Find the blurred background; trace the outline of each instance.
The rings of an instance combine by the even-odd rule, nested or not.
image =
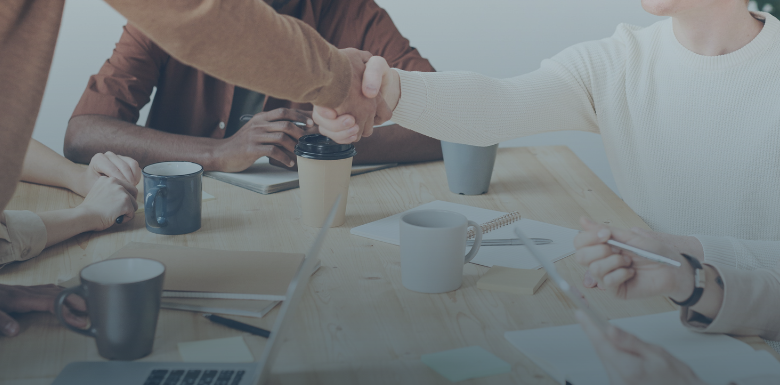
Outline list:
[[[619,23],[647,26],[661,19],[643,11],[639,0],[560,0],[553,2],[533,0],[376,0],[391,16],[399,29],[439,71],[454,70],[475,71],[489,76],[502,78],[515,76],[537,69],[541,61],[576,43],[610,37]],[[109,58],[126,20],[101,0],[65,1],[65,11],[49,80],[33,137],[62,154],[64,135],[68,120],[86,85],[89,76],[96,73],[105,60]],[[568,145],[610,188],[617,192],[599,135],[585,132],[561,131],[506,141],[502,146]],[[149,106],[142,111],[139,122],[145,123]],[[755,5],[762,8],[765,2]]]

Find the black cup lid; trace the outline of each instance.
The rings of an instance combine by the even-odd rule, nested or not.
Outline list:
[[[353,144],[340,144],[333,141],[329,138],[325,136],[316,134],[302,136],[295,148],[295,154],[304,158],[323,160],[338,160],[352,157],[356,155],[356,151]]]

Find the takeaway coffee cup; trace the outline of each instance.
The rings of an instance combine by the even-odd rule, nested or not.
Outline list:
[[[443,156],[447,178],[449,188],[451,192],[462,195],[480,195],[486,193],[489,187],[497,152],[498,144],[486,147],[482,147],[469,145],[446,142],[441,142]]]
[[[474,258],[478,251],[482,240],[482,231],[479,225],[458,213],[442,210],[416,210],[402,216],[400,223],[400,245],[402,284],[408,289],[424,293],[443,293],[458,289],[462,285],[463,266]],[[467,227],[474,227],[476,234],[475,242],[470,251],[466,254]]]
[[[90,265],[80,271],[80,285],[62,291],[55,300],[55,314],[60,322],[73,331],[94,338],[100,355],[106,359],[123,360],[132,360],[144,357],[151,353],[153,344],[162,294],[165,268],[161,262],[140,258],[107,259]],[[79,329],[67,323],[63,318],[62,307],[66,297],[72,294],[85,298],[91,326],[87,329]]]
[[[143,170],[144,182],[144,202],[146,229],[153,233],[168,235],[175,235],[191,233],[201,228],[202,182],[203,166],[190,162],[161,162],[146,166]]]
[[[322,135],[314,134],[301,137],[295,149],[298,165],[299,182],[301,193],[301,203],[303,224],[312,227],[321,227],[338,195],[343,197],[340,202],[331,227],[341,226],[345,221],[345,212],[353,157],[357,154],[353,144],[339,144]]]

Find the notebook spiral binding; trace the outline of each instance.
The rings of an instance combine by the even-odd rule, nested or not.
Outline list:
[[[482,224],[480,226],[482,230],[483,234],[497,229],[515,222],[521,219],[521,215],[518,211],[514,211],[505,215]],[[477,235],[472,227],[467,232],[467,239],[472,239]]]

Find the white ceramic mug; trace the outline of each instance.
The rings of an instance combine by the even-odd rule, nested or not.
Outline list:
[[[418,210],[405,214],[400,221],[400,244],[402,283],[407,289],[424,293],[443,293],[458,289],[462,285],[463,266],[474,258],[481,244],[482,232],[478,224],[458,213],[442,210]],[[467,227],[474,227],[476,234],[475,242],[468,254],[466,254]]]

